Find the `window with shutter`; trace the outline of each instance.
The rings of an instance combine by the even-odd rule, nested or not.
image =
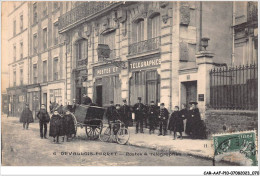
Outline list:
[[[148,39],[156,38],[156,37],[160,36],[160,14],[156,14],[154,15],[150,18],[148,20]]]
[[[23,41],[21,41],[20,44],[20,59],[23,59]]]
[[[47,28],[44,28],[43,31],[43,50],[46,50],[47,48]]]

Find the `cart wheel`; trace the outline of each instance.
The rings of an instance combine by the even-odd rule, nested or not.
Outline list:
[[[110,139],[111,133],[111,129],[108,127],[107,127],[103,130],[102,130],[99,136],[100,141],[104,142],[108,142]]]
[[[126,128],[120,128],[116,135],[116,139],[118,144],[122,144],[123,145],[127,143],[130,137],[130,134],[128,129]]]
[[[71,114],[72,116],[74,121],[75,131],[75,136],[76,138],[77,130],[77,121],[75,116],[72,112]]]
[[[103,125],[101,124],[98,126],[94,126],[96,125],[90,126],[86,126],[85,129],[87,137],[93,140],[98,139],[100,134],[102,130]]]

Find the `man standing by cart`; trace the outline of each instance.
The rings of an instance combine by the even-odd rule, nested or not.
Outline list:
[[[113,101],[110,101],[110,105],[107,109],[106,112],[106,116],[108,120],[108,122],[111,121],[115,120],[114,119],[115,108],[114,103]]]
[[[141,97],[138,97],[138,103],[135,104],[133,108],[134,112],[135,112],[136,128],[136,135],[139,131],[139,125],[140,127],[140,132],[143,133],[144,133],[143,128],[143,126],[145,106],[142,102],[141,104]]]

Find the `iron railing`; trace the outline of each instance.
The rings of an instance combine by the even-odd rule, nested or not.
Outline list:
[[[135,43],[129,45],[129,49],[128,53],[129,55],[133,55],[143,53],[145,52],[152,51],[156,50],[160,48],[161,38],[162,37],[158,37],[154,38],[143,41]]]
[[[210,107],[216,109],[230,109],[253,110],[257,110],[258,102],[258,69],[257,64],[251,64],[244,66],[238,66],[230,68],[215,68],[210,71]]]
[[[80,20],[101,11],[110,6],[119,2],[100,1],[98,2],[88,2],[84,3],[79,6],[76,7],[70,11],[66,13],[59,18],[59,30],[60,30]]]

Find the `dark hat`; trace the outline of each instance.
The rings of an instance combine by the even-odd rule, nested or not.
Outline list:
[[[191,104],[197,105],[198,103],[194,101],[192,101],[188,103],[190,104],[193,105]]]
[[[127,102],[127,100],[125,99],[123,99],[123,102]]]
[[[179,106],[176,106],[174,107],[179,109]]]
[[[150,103],[154,103],[154,101],[150,101]]]
[[[138,97],[138,100],[141,100],[141,97]]]
[[[116,106],[120,106],[120,104],[116,104]]]
[[[162,103],[160,105],[164,106],[166,104]]]
[[[115,103],[112,101],[110,101],[110,104]]]

